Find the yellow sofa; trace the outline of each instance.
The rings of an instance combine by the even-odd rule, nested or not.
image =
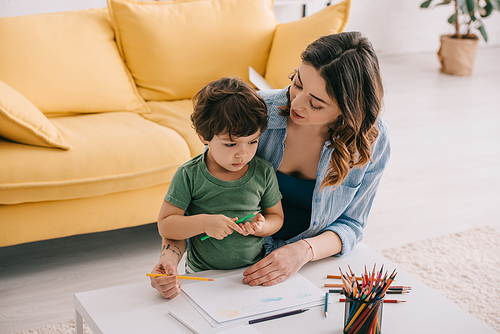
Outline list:
[[[299,64],[299,52],[310,42],[321,35],[339,32],[345,28],[349,14],[350,0],[329,7],[310,17],[286,24],[279,24],[274,17],[272,0],[188,0],[168,2],[140,2],[124,0],[108,0],[107,8],[48,14],[0,18],[0,247],[79,234],[110,230],[155,222],[171,177],[179,165],[202,151],[203,147],[192,129],[189,118],[192,108],[191,97],[205,84],[222,76],[239,76],[248,82],[248,67],[252,66],[277,89],[288,85],[287,75]]]

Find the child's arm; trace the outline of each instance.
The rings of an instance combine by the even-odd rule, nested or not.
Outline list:
[[[159,234],[164,238],[175,240],[183,240],[204,233],[216,239],[220,240],[230,234],[235,230],[239,233],[243,233],[243,229],[231,219],[223,215],[215,215],[203,214],[188,216],[184,216],[184,210],[164,200],[159,214],[158,221]]]
[[[284,216],[282,208],[281,202],[280,200],[277,204],[272,207],[263,210],[263,214],[259,214],[250,222],[245,223],[242,227],[243,227],[245,231],[244,235],[252,234],[259,237],[263,237],[271,235],[275,233],[280,230],[283,224],[283,216]]]

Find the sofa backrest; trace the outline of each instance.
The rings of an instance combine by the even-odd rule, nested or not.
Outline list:
[[[147,100],[174,100],[190,98],[207,83],[223,76],[239,76],[248,82],[248,67],[251,66],[263,74],[265,70],[277,22],[272,7],[272,0],[215,0],[142,2],[119,0],[109,0],[108,5],[117,36],[117,41],[123,57],[135,80],[141,94]]]
[[[131,76],[121,58],[116,44],[107,9],[99,9],[25,16],[0,18],[0,79],[28,99],[46,115],[53,116],[71,113],[87,113],[121,111],[149,112],[149,109],[140,95]]]
[[[169,100],[190,99],[203,85],[222,76],[239,76],[248,82],[248,67],[252,66],[276,88],[284,88],[289,82],[287,75],[300,64],[300,53],[306,45],[321,35],[340,32],[345,28],[349,14],[350,0],[331,6],[310,17],[280,25],[274,15],[271,0],[180,0],[171,2],[114,0],[108,0],[108,9],[104,9],[0,18],[0,79],[28,99],[47,116],[116,111],[150,112],[145,100]]]

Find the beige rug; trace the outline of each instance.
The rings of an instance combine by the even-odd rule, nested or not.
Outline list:
[[[495,330],[500,331],[500,233],[490,227],[484,227],[467,230],[459,233],[413,243],[393,249],[385,250],[380,253],[465,310],[487,324]]]
[[[491,228],[483,227],[437,238],[421,241],[396,248],[382,251],[383,255],[464,309],[496,330],[500,332],[500,285],[498,279],[500,275],[500,233]],[[66,334],[75,333],[74,320],[63,323],[20,332],[15,334]],[[84,334],[93,334],[85,324],[84,329]],[[466,295],[462,292],[467,289]]]
[[[76,334],[75,327],[75,320],[69,320],[71,321],[60,323],[55,325],[51,325],[39,327],[34,329],[22,331],[15,334]],[[93,332],[84,321],[83,332],[85,334],[93,334]]]

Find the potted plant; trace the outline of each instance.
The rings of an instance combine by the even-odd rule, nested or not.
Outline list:
[[[500,11],[500,0],[444,0],[434,6],[447,5],[452,5],[454,8],[453,14],[448,18],[448,22],[454,26],[455,34],[444,35],[440,36],[441,46],[438,52],[438,57],[441,64],[441,72],[454,75],[471,75],[478,44],[478,36],[471,32],[477,29],[486,43],[488,39],[485,27],[481,19],[489,16],[495,10]],[[421,4],[420,8],[429,8],[431,4],[434,0],[426,0]]]

